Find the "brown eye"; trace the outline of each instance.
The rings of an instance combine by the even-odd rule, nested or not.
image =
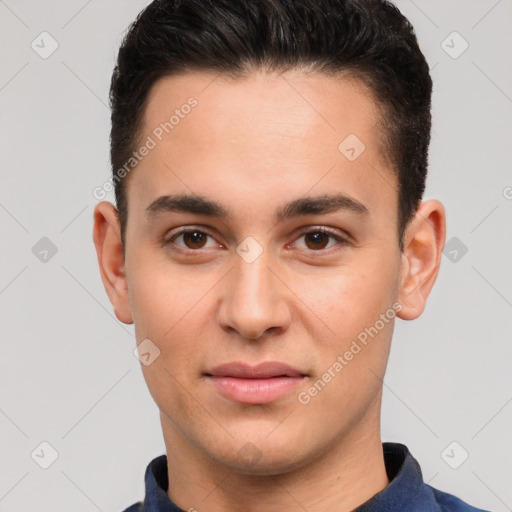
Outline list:
[[[321,249],[325,248],[329,241],[329,238],[333,236],[322,232],[311,232],[304,235],[305,236],[306,244],[308,248],[314,250]]]
[[[295,243],[296,247],[309,251],[323,252],[327,253],[330,249],[334,249],[337,245],[339,249],[350,244],[346,239],[329,229],[323,227],[319,227],[302,233],[298,240]]]
[[[205,245],[208,235],[202,232],[198,231],[191,231],[182,233],[184,242],[187,248],[194,249],[200,249]]]
[[[182,230],[169,238],[164,243],[165,246],[176,246],[182,249],[193,251],[217,246],[214,238],[206,232],[196,229],[190,229],[186,230]]]

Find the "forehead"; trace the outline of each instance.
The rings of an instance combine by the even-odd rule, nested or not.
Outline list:
[[[236,135],[247,144],[247,136],[259,135],[267,141],[276,136],[280,139],[316,136],[319,140],[327,136],[326,143],[337,140],[344,135],[348,127],[354,133],[367,138],[374,134],[378,117],[378,109],[368,89],[362,81],[347,73],[330,76],[317,73],[306,74],[297,70],[280,73],[271,73],[258,69],[244,78],[232,78],[226,74],[194,71],[163,78],[157,81],[149,92],[143,119],[143,133],[148,133],[162,122],[168,121],[173,112],[184,109],[192,97],[198,102],[191,115],[181,115],[178,123],[194,130],[193,135],[187,130],[186,137],[215,136],[219,134]],[[177,123],[173,128],[173,135],[178,136],[186,130],[177,130]],[[236,130],[246,128],[241,132]]]
[[[393,174],[389,169],[382,153],[382,139],[378,126],[379,111],[371,95],[362,82],[348,75],[329,76],[321,74],[307,74],[295,71],[278,74],[259,71],[242,78],[234,78],[221,74],[194,71],[163,78],[156,82],[149,93],[139,138],[141,145],[150,138],[155,142],[154,147],[138,166],[132,177],[135,186],[129,186],[129,201],[147,201],[161,195],[166,187],[172,192],[193,192],[204,196],[213,191],[223,191],[227,201],[236,202],[236,198],[252,198],[264,195],[270,200],[276,197],[276,188],[293,195],[305,194],[314,187],[316,193],[327,193],[340,186],[350,195],[358,195],[362,203],[377,199],[390,205],[394,198],[385,196],[383,179],[391,185],[390,197],[396,193]]]

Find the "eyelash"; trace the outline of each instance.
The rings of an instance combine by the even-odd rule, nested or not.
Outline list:
[[[176,245],[178,252],[189,253],[200,253],[208,249],[190,249],[174,244],[174,240],[181,235],[189,233],[199,232],[215,239],[213,235],[206,230],[193,227],[189,227],[180,230],[163,241],[163,246],[169,246],[172,244]],[[319,233],[325,234],[334,239],[338,242],[337,246],[348,246],[352,244],[347,239],[342,237],[338,234],[327,228],[321,226],[310,228],[306,231],[303,231],[299,233],[297,240],[306,235],[314,233],[314,234]],[[332,251],[333,247],[326,249],[305,249],[309,253],[329,253]]]

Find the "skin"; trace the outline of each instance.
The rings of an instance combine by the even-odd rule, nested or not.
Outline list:
[[[423,201],[406,231],[402,253],[397,238],[397,180],[380,147],[376,105],[367,91],[354,79],[302,73],[296,70],[279,75],[258,71],[241,80],[203,72],[191,72],[159,80],[151,90],[141,132],[141,141],[192,95],[199,103],[138,165],[129,177],[126,257],[124,259],[115,207],[105,200],[95,207],[93,236],[103,283],[119,321],[135,324],[137,344],[148,338],[160,349],[160,356],[141,370],[160,412],[170,474],[169,498],[184,510],[233,511],[350,511],[386,487],[389,482],[385,471],[380,434],[380,413],[383,382],[395,320],[387,322],[374,338],[306,405],[298,402],[298,393],[309,389],[361,333],[397,302],[402,309],[396,315],[407,321],[420,317],[438,273],[445,236],[445,210],[438,200]],[[203,373],[216,366],[234,360],[253,365],[263,361],[284,361],[308,375],[288,396],[268,404],[240,404],[219,394]],[[229,220],[181,212],[166,212],[149,221],[144,208],[163,194],[195,193],[222,204],[231,214]],[[286,201],[339,192],[367,206],[366,214],[343,210],[275,221],[274,214]],[[354,161],[349,161],[337,148],[348,134],[356,134],[367,149]],[[264,252],[249,264],[235,250],[248,235],[255,239]],[[177,235],[167,246],[163,245],[182,226],[208,233],[202,240]],[[350,242],[342,245],[334,237],[315,238],[315,228],[323,226]]]

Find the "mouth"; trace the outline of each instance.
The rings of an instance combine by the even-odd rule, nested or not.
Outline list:
[[[276,401],[292,392],[308,375],[284,363],[276,362],[265,362],[255,366],[251,366],[244,363],[232,362],[214,368],[204,374],[207,379],[212,383],[217,391],[226,398],[240,403],[251,404],[264,404]]]

